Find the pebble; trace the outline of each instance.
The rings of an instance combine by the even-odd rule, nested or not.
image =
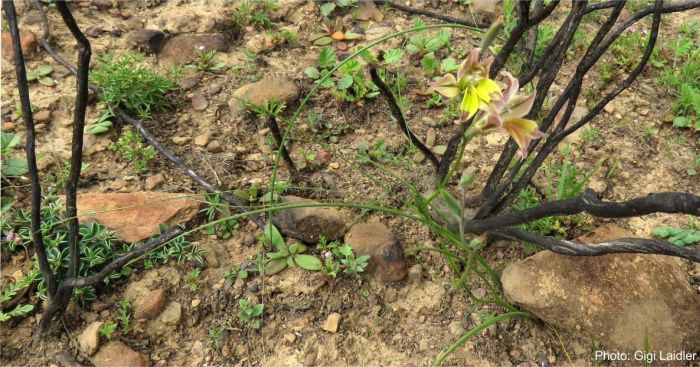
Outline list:
[[[336,312],[329,314],[323,325],[323,330],[333,333],[337,333],[339,324],[341,318],[340,314]]]
[[[198,111],[202,111],[206,109],[208,105],[208,102],[206,98],[203,94],[198,92],[193,95],[192,100],[192,105],[194,110]]]
[[[329,164],[329,167],[335,170],[339,169],[340,168],[340,164],[337,162],[333,162]]]
[[[606,113],[611,114],[615,112],[615,108],[613,104],[611,103],[609,103],[605,105],[604,110]]]
[[[198,146],[203,147],[209,144],[210,138],[211,137],[207,134],[203,134],[196,136],[194,139],[194,144]]]
[[[250,234],[246,234],[243,240],[243,244],[246,246],[252,246],[256,241],[255,236],[254,236]]]
[[[214,153],[218,153],[223,152],[223,147],[220,141],[216,140],[212,141],[207,145],[207,150],[210,152]]]
[[[195,308],[201,304],[201,300],[198,298],[194,298],[191,302],[191,307]]]
[[[174,143],[178,145],[183,145],[188,142],[191,138],[189,137],[182,137],[178,136],[176,137],[172,137],[171,140]]]
[[[252,283],[248,288],[250,292],[256,293],[257,292],[260,290],[259,287],[260,286],[256,283]]]
[[[218,84],[215,84],[208,88],[207,92],[209,95],[213,95],[217,94],[222,90],[222,86]]]
[[[415,285],[419,284],[422,280],[422,268],[420,264],[416,264],[409,268],[407,276],[408,278],[408,283],[411,284]]]
[[[180,84],[180,88],[187,91],[192,89],[196,86],[197,86],[200,80],[200,76],[198,75],[194,75],[196,76],[191,76],[184,79],[182,81]]]
[[[284,337],[286,344],[289,345],[293,344],[296,340],[296,335],[293,333],[287,333],[289,334],[285,334]]]
[[[16,124],[12,122],[3,122],[2,127],[2,131],[5,132],[9,132],[14,130],[16,126]]]
[[[51,112],[48,110],[42,110],[35,113],[34,112],[33,119],[34,121],[39,123],[46,122],[50,121],[51,117]]]
[[[650,112],[650,110],[646,108],[641,110],[640,109],[639,114],[642,116],[647,116]]]
[[[161,173],[160,173],[155,175],[147,177],[145,181],[145,189],[148,190],[152,190],[164,183],[165,179],[163,174]]]

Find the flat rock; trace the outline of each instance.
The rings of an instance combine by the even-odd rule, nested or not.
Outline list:
[[[160,59],[167,64],[185,64],[190,63],[196,54],[196,50],[200,50],[203,52],[217,51],[222,52],[227,52],[229,44],[226,38],[223,34],[213,33],[208,34],[182,34],[174,37],[167,41],[160,54]]]
[[[116,366],[125,367],[149,367],[149,360],[147,356],[141,353],[134,351],[125,344],[119,341],[110,341],[102,347],[92,360],[96,367],[112,367]]]
[[[34,122],[39,123],[43,123],[47,122],[51,120],[51,111],[47,110],[42,110],[35,113],[34,112],[33,118]]]
[[[162,287],[151,291],[144,297],[136,301],[136,318],[141,319],[152,319],[158,316],[164,308],[166,300],[166,291]]]
[[[193,109],[197,111],[202,111],[206,109],[208,105],[208,102],[205,96],[201,93],[195,93],[191,101]]]
[[[345,234],[346,219],[338,209],[329,207],[301,207],[274,212],[272,220],[274,225],[279,229],[282,234],[292,237],[310,244],[316,244],[321,236],[331,241],[341,238]],[[282,201],[285,203],[303,203],[318,204],[315,201],[293,196],[285,196]]]
[[[197,215],[203,197],[190,197],[182,194],[146,191],[147,192],[119,193],[86,193],[78,195],[78,215],[81,222],[96,221],[103,224],[112,231],[122,240],[126,242],[137,242],[148,238],[159,233],[159,224],[163,223],[169,226],[186,223]]]
[[[403,249],[397,237],[383,224],[379,222],[371,222],[369,223],[357,224],[352,227],[345,236],[344,242],[352,247],[355,252],[356,256],[370,255],[369,265],[366,271],[374,273],[382,282],[394,282],[402,280],[406,275],[407,272]]]
[[[335,312],[329,315],[325,321],[323,325],[323,330],[333,333],[335,333],[338,331],[339,323],[341,319],[341,315],[339,313]]]
[[[577,257],[561,255],[548,251],[543,251],[507,267],[502,274],[503,288],[508,299],[547,322],[575,333],[582,333],[608,347],[623,351],[645,350],[645,334],[649,339],[650,351],[689,350],[697,347],[697,342],[700,338],[700,328],[690,325],[700,325],[700,295],[692,288],[682,262],[678,259],[659,255],[615,254],[592,257]],[[579,239],[584,242],[595,243],[612,239],[631,236],[619,227],[607,226]]]
[[[157,318],[148,321],[145,328],[145,332],[149,335],[155,337],[159,337],[174,332],[181,321],[182,315],[182,305],[178,302],[170,302],[167,306],[160,314]]]
[[[286,77],[268,77],[256,82],[247,84],[234,91],[233,96],[236,97],[229,100],[229,107],[232,114],[237,114],[241,112],[243,105],[237,98],[249,100],[252,104],[259,105],[274,100],[281,102],[290,103],[298,99],[301,91],[298,85],[292,80]]]
[[[35,34],[31,30],[20,29],[20,45],[25,61],[31,59],[36,52],[38,40]],[[14,53],[11,35],[6,31],[2,31],[2,57],[8,61],[12,61],[14,57]]]
[[[93,355],[97,351],[99,347],[100,337],[99,330],[103,322],[95,321],[90,324],[80,335],[78,338],[78,343],[82,351],[89,355]]]
[[[165,178],[163,174],[162,173],[158,173],[158,174],[147,177],[145,180],[144,186],[146,190],[152,190],[156,188],[165,182]]]
[[[135,29],[125,34],[127,39],[133,42],[138,49],[151,54],[156,54],[161,50],[165,42],[165,36],[163,32],[151,29]]]

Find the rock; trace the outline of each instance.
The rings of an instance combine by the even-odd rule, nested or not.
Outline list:
[[[208,134],[202,134],[197,136],[194,139],[194,144],[201,147],[205,147],[208,143],[209,145],[210,137]]]
[[[180,84],[180,88],[186,91],[192,89],[198,85],[201,79],[201,75],[197,74],[196,75],[188,77],[182,80]]]
[[[201,300],[198,298],[194,298],[191,302],[191,307],[194,308],[198,307],[201,303]]]
[[[341,238],[345,234],[346,221],[344,217],[338,209],[327,207],[302,207],[278,211],[273,214],[272,222],[279,229],[282,234],[292,237],[310,244],[316,244],[322,235],[325,239],[331,241]],[[301,203],[318,204],[315,201],[293,196],[287,196],[282,199],[283,203]]]
[[[133,301],[134,305],[138,300],[145,299],[152,290],[158,288],[173,289],[180,283],[181,276],[176,269],[167,266],[147,271],[141,280],[130,283],[129,284],[124,292],[124,298]]]
[[[212,153],[220,153],[224,151],[223,146],[220,141],[216,140],[212,140],[207,146],[207,150]]]
[[[33,114],[33,119],[35,123],[42,123],[47,122],[51,120],[51,111],[47,110],[42,110],[37,112]]]
[[[145,330],[148,335],[158,337],[174,332],[181,320],[182,310],[182,305],[177,302],[171,302],[160,314],[157,318],[148,321]]]
[[[160,173],[159,174],[153,175],[146,178],[145,183],[145,189],[148,190],[152,190],[156,188],[162,184],[165,180],[164,174]]]
[[[24,59],[26,61],[32,58],[36,51],[38,41],[36,35],[31,31],[23,29],[20,29],[20,45]],[[14,57],[14,53],[11,35],[10,35],[9,31],[3,31],[1,36],[2,40],[2,57],[11,62]]]
[[[607,103],[603,108],[605,112],[609,114],[613,114],[615,112],[615,108],[613,104],[611,103]]]
[[[377,7],[373,1],[360,1],[358,4],[354,14],[355,14],[355,19],[366,21],[371,19],[377,22],[381,22],[384,18],[383,14]]]
[[[159,192],[135,192],[131,193],[83,193],[78,195],[78,215],[81,222],[98,221],[114,232],[122,240],[126,242],[137,242],[148,238],[159,233],[159,224],[163,223],[168,226],[186,223],[197,215],[200,205],[204,198],[200,196],[190,197],[182,194]]]
[[[274,100],[281,102],[290,103],[298,99],[301,91],[294,81],[286,77],[268,77],[259,81],[245,85],[238,89],[233,94],[234,98],[229,101],[230,110],[232,114],[239,114],[244,105],[236,98],[247,99],[253,104],[259,105],[269,101]]]
[[[224,35],[216,33],[209,34],[181,34],[170,39],[163,48],[159,56],[161,60],[168,64],[189,64],[196,55],[196,50],[200,50],[204,52],[216,51],[225,52],[228,50],[228,41]]]
[[[144,22],[138,17],[131,17],[125,21],[125,25],[127,29],[131,30],[142,29],[144,26]]]
[[[404,251],[397,237],[383,224],[379,222],[371,222],[356,225],[351,228],[345,236],[345,243],[352,246],[356,256],[370,255],[370,259],[367,271],[375,273],[378,278],[384,282],[394,282],[402,280],[406,275],[406,263],[404,257]]]
[[[640,110],[639,113],[641,116],[645,116],[649,115],[650,111],[648,108],[644,108]]]
[[[10,132],[14,130],[16,126],[16,124],[12,122],[3,122],[2,125],[2,131],[5,132]]]
[[[253,245],[256,241],[256,237],[250,234],[246,234],[243,240],[243,244],[248,247]]]
[[[287,345],[292,345],[296,340],[296,335],[293,333],[288,333],[284,335],[284,343]]]
[[[486,18],[492,21],[496,20],[500,14],[502,14],[502,0],[471,0],[470,8],[473,12]]]
[[[700,329],[688,325],[700,325],[700,295],[692,289],[682,262],[675,258],[655,255],[615,254],[592,257],[577,257],[561,255],[548,251],[543,251],[507,267],[502,274],[503,289],[510,300],[545,321],[576,333],[582,333],[610,348],[622,351],[645,350],[645,336],[649,335],[650,351],[663,350],[687,350],[697,347],[697,342],[700,338]],[[632,237],[618,226],[606,226],[578,239],[584,242],[596,243],[616,238]]]
[[[203,364],[205,356],[205,350],[204,345],[201,341],[197,340],[193,344],[191,348],[188,353],[188,357],[186,365],[193,366],[199,366]]]
[[[420,284],[422,280],[422,268],[420,264],[417,264],[412,266],[412,267],[408,269],[408,276],[407,276],[409,285],[410,284]]]
[[[221,247],[218,242],[203,242],[197,244],[200,249],[205,251],[203,255],[206,266],[210,268],[217,268],[221,266],[221,262],[219,258],[224,251]]]
[[[190,141],[192,139],[189,137],[175,136],[177,137],[172,137],[171,140],[174,143],[178,145],[183,145]]]
[[[131,349],[125,344],[119,341],[110,341],[102,347],[92,360],[96,367],[111,367],[115,366],[126,367],[149,367],[149,361],[148,357],[141,353],[136,352]]]
[[[86,36],[94,38],[97,38],[107,31],[100,27],[88,27],[84,32]]]
[[[92,0],[92,3],[97,9],[102,10],[107,10],[112,9],[113,5],[111,0]]]
[[[191,102],[192,102],[193,109],[197,111],[202,111],[206,109],[208,105],[208,102],[205,96],[201,93],[195,93],[192,98]]]
[[[329,315],[325,321],[323,325],[323,330],[333,333],[336,333],[338,330],[339,324],[341,317],[342,316],[338,313],[334,312]]]
[[[90,356],[94,354],[99,348],[100,336],[99,330],[103,322],[95,321],[90,324],[81,334],[78,338],[78,342],[81,350]]]
[[[251,51],[257,53],[263,52],[271,50],[276,46],[271,36],[267,34],[257,34],[247,41],[245,45],[246,48]]]
[[[138,49],[151,54],[156,54],[161,50],[165,41],[165,37],[164,33],[157,30],[147,29],[136,29],[126,33],[126,38],[134,43]]]
[[[465,334],[465,330],[460,320],[453,320],[448,326],[448,327],[451,333],[455,336],[459,337]]]
[[[162,287],[149,292],[144,298],[137,300],[135,304],[136,312],[136,317],[139,319],[152,319],[158,316],[162,311],[166,301],[166,291]]]
[[[218,94],[222,89],[222,86],[219,84],[213,84],[215,85],[211,85],[207,90],[207,94],[211,96],[212,95]]]

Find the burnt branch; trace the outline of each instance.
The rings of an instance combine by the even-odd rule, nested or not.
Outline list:
[[[49,265],[45,246],[41,232],[41,206],[42,200],[41,185],[36,160],[36,137],[31,107],[24,57],[22,52],[14,2],[4,0],[2,4],[7,18],[14,52],[14,64],[26,133],[26,143],[25,147],[31,191],[31,225],[32,239],[42,275],[47,287],[47,292],[50,299],[54,297],[57,287],[56,279]]]
[[[401,130],[406,136],[411,144],[418,148],[426,157],[437,171],[439,169],[440,163],[437,158],[429,148],[422,143],[420,139],[415,136],[411,131],[398,104],[394,95],[378,74],[377,69],[373,67],[370,70],[370,74],[373,82],[379,89],[382,94],[385,98],[392,114],[398,123]]]
[[[298,183],[301,179],[297,168],[283,143],[283,138],[280,130],[275,116],[269,115],[267,119],[268,126],[276,142],[277,146],[276,148],[279,150],[290,172],[293,181]]]
[[[78,72],[76,78],[76,93],[74,117],[72,133],[72,146],[69,177],[66,183],[66,213],[68,217],[68,226],[69,232],[68,237],[69,259],[68,273],[69,277],[77,277],[80,264],[80,252],[78,244],[79,238],[79,223],[77,215],[77,188],[82,166],[82,160],[83,136],[88,98],[88,77],[91,54],[90,43],[80,30],[66,3],[58,0],[56,7],[68,28],[78,44]]]
[[[459,24],[479,28],[488,28],[490,25],[490,23],[480,23],[473,21],[466,20],[459,18],[450,16],[443,14],[422,9],[415,8],[407,6],[388,0],[373,0],[377,4],[384,4],[395,9],[411,14],[419,15],[423,15],[432,18],[437,19],[456,24]]]
[[[599,256],[614,253],[631,253],[654,254],[673,256],[687,259],[696,262],[700,262],[700,251],[687,247],[679,247],[665,241],[651,239],[631,238],[623,238],[595,244],[587,244],[546,236],[542,236],[519,229],[515,228],[507,228],[489,232],[492,236],[503,239],[521,242],[528,242],[556,253],[572,256]]]
[[[700,216],[700,196],[688,193],[674,192],[658,193],[622,202],[603,202],[593,190],[586,190],[582,195],[571,199],[547,202],[535,207],[516,212],[509,213],[483,219],[471,220],[465,220],[463,224],[466,232],[481,233],[488,231],[530,222],[547,217],[559,215],[573,215],[584,212],[600,218],[620,218],[633,217],[656,213],[676,213]]]

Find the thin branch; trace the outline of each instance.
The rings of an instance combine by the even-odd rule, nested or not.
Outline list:
[[[422,9],[414,8],[408,6],[402,5],[393,1],[387,0],[373,0],[377,4],[385,4],[391,7],[404,12],[411,14],[422,15],[436,19],[442,20],[451,23],[464,25],[473,27],[482,28],[488,28],[490,25],[490,23],[479,23],[458,18],[439,13],[434,12]]]
[[[267,119],[268,126],[271,131],[274,138],[277,144],[277,148],[280,152],[283,158],[286,163],[291,175],[293,181],[296,182],[302,181],[296,166],[290,156],[286,148],[282,143],[283,139],[275,116],[269,115]]]
[[[78,43],[78,73],[76,79],[76,88],[77,88],[72,135],[71,167],[68,179],[66,183],[66,212],[68,219],[68,232],[69,262],[68,273],[69,277],[77,277],[80,264],[80,252],[78,244],[79,238],[79,221],[77,215],[77,187],[81,172],[82,162],[83,135],[85,123],[86,110],[88,101],[88,77],[91,54],[91,45],[79,28],[66,3],[58,0],[55,5],[69,30]]]
[[[495,78],[503,67],[504,67],[508,58],[522,38],[524,32],[528,29],[530,0],[520,0],[518,3],[518,19],[515,26],[511,31],[509,36],[505,43],[494,59],[490,70],[489,77],[491,78]]]
[[[418,148],[422,152],[435,168],[437,172],[440,166],[438,159],[430,149],[422,143],[420,139],[415,136],[411,131],[398,104],[394,95],[378,74],[377,69],[371,66],[370,70],[370,74],[373,82],[379,89],[382,94],[385,98],[389,106],[390,111],[398,123],[402,131],[406,136],[411,144]]]
[[[584,212],[597,217],[606,218],[618,218],[633,217],[656,213],[676,213],[700,216],[700,196],[688,193],[676,192],[657,193],[623,202],[603,202],[593,190],[586,190],[582,195],[571,199],[547,202],[532,208],[477,220],[465,220],[464,227],[466,232],[481,233],[488,231],[530,222],[544,218],[559,215],[573,215]]]
[[[21,47],[20,33],[18,28],[15,8],[13,0],[3,0],[2,4],[7,18],[13,46],[15,69],[26,134],[26,144],[25,148],[31,187],[31,226],[32,238],[43,278],[46,284],[49,298],[53,298],[56,292],[57,286],[55,277],[48,262],[46,249],[41,232],[41,204],[42,200],[41,185],[36,160],[36,137],[33,119],[24,59]]]
[[[532,243],[540,247],[560,254],[574,256],[599,256],[614,253],[638,253],[666,255],[683,258],[696,262],[700,262],[700,251],[689,247],[682,247],[676,246],[668,242],[659,240],[635,238],[623,238],[595,244],[585,244],[567,240],[546,236],[542,236],[519,229],[515,228],[508,228],[489,232],[492,236],[504,239]]]

